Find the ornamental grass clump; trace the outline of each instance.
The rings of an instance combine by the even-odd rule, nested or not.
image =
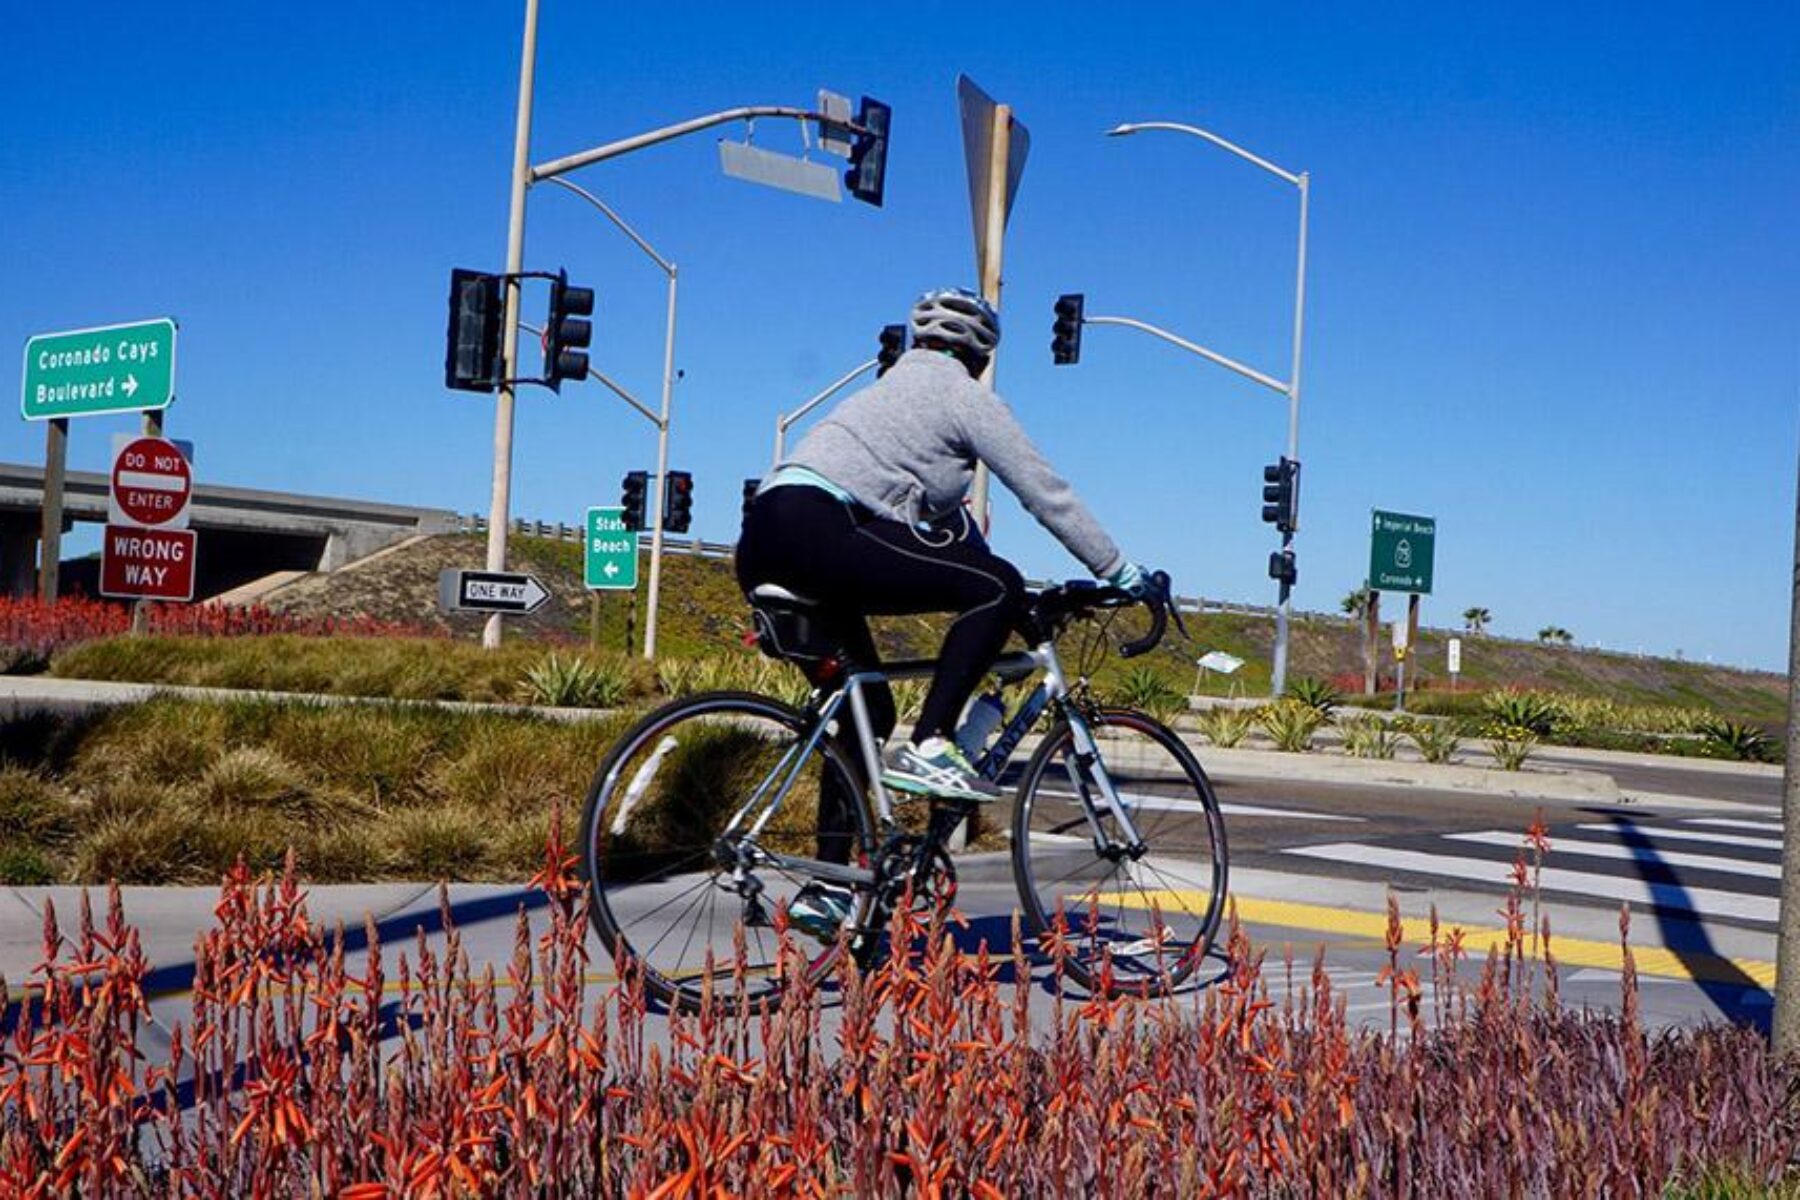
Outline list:
[[[0,982],[0,1196],[335,1196],[350,1200],[457,1197],[966,1196],[970,1197],[1641,1196],[1726,1178],[1752,1192],[1787,1182],[1800,1142],[1793,1102],[1800,1065],[1773,1056],[1755,1030],[1716,1024],[1647,1034],[1638,1014],[1635,971],[1621,918],[1622,1010],[1611,1015],[1560,1004],[1550,932],[1514,890],[1489,948],[1431,918],[1425,943],[1411,942],[1391,901],[1380,981],[1388,1009],[1378,1028],[1353,1027],[1323,957],[1269,961],[1234,921],[1208,986],[1161,1006],[1088,997],[1058,988],[1058,948],[1098,932],[1100,911],[1070,913],[1030,960],[1016,929],[1000,948],[975,942],[954,911],[898,918],[893,956],[865,976],[843,971],[821,991],[805,984],[800,949],[789,944],[792,994],[777,1013],[709,999],[697,1015],[659,1015],[630,971],[601,987],[572,860],[554,818],[535,887],[536,926],[520,911],[509,959],[475,968],[447,894],[440,893],[441,943],[403,938],[398,953],[372,920],[353,936],[314,921],[292,866],[260,883],[241,865],[225,875],[213,925],[195,943],[191,1019],[148,1037],[147,960],[114,888],[99,922],[83,897],[73,929],[45,902],[41,957],[18,993]]]
[[[1444,721],[1415,719],[1407,728],[1407,735],[1425,762],[1435,764],[1444,764],[1452,761],[1461,744],[1461,739],[1452,723]]]

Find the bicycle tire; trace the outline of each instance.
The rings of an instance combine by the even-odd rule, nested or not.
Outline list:
[[[811,734],[811,719],[776,699],[748,692],[711,692],[684,697],[656,709],[627,731],[606,753],[589,788],[580,829],[579,873],[589,886],[589,916],[596,932],[621,969],[636,972],[648,992],[667,1005],[697,1012],[707,992],[730,1003],[741,996],[772,1011],[780,1002],[787,972],[772,925],[774,911],[788,899],[771,889],[759,912],[770,924],[743,921],[744,900],[718,884],[724,872],[716,851],[718,833],[743,799],[715,784],[741,775],[747,777]],[[780,810],[797,830],[768,829],[757,841],[765,845],[784,838],[797,844],[777,848],[804,858],[797,845],[810,837],[821,844],[826,835],[818,813],[826,772],[836,776],[851,826],[846,858],[866,865],[874,843],[873,822],[861,777],[833,740],[826,738],[802,762],[802,780]],[[671,968],[659,944],[675,933],[673,923],[655,945],[643,944],[656,927],[636,928],[685,897],[694,897],[671,919],[676,922],[699,907]],[[828,975],[845,944],[841,938],[810,958],[804,972],[814,983]],[[858,890],[848,926],[866,926],[873,896]],[[804,880],[767,866],[757,871],[797,890]],[[787,941],[804,952],[818,943],[793,930]],[[768,733],[769,745],[750,740],[753,722]],[[687,890],[665,899],[673,879]],[[702,878],[673,873],[692,864]],[[686,973],[696,950],[701,974]],[[745,961],[738,965],[737,937],[743,937]],[[658,907],[646,915],[641,904],[654,900]],[[704,926],[705,939],[701,947],[691,945]],[[732,974],[723,974],[724,963],[742,966]],[[637,892],[636,903],[626,904],[627,892]],[[718,829],[702,827],[715,817]],[[749,961],[755,941],[757,961]]]
[[[1012,861],[1026,930],[1061,966],[1063,974],[1091,992],[1151,998],[1165,994],[1189,978],[1211,947],[1221,922],[1228,879],[1228,852],[1218,799],[1194,755],[1178,735],[1146,713],[1108,707],[1091,715],[1090,727],[1118,792],[1139,798],[1132,817],[1149,848],[1143,859],[1110,863],[1095,851],[1084,807],[1074,793],[1053,797],[1045,785],[1060,764],[1066,773],[1073,736],[1067,717],[1058,720],[1029,760],[1019,783],[1013,816]],[[1129,756],[1107,751],[1107,734],[1138,738],[1142,749]],[[1142,911],[1151,919],[1148,937],[1121,937],[1130,915]],[[1099,882],[1115,876],[1130,882],[1137,894]],[[1123,952],[1150,942],[1151,958]],[[1179,927],[1166,919],[1171,908],[1179,911]],[[1065,889],[1054,886],[1072,880],[1084,886]],[[1109,899],[1114,907],[1110,921],[1103,917]],[[1150,774],[1159,759],[1164,777]],[[1052,932],[1061,911],[1062,927]]]

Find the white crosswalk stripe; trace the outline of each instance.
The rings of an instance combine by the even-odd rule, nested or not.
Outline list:
[[[1778,880],[1780,873],[1779,864],[1743,860],[1711,855],[1659,850],[1614,842],[1582,841],[1564,837],[1555,840],[1546,861],[1559,863],[1572,856],[1628,861],[1649,865],[1661,864],[1670,867],[1685,867]],[[1518,845],[1518,835],[1496,832],[1445,834],[1447,840],[1512,848]]]
[[[1776,886],[1781,870],[1767,852],[1781,848],[1778,839],[1757,835],[1779,830],[1779,823],[1738,818],[1690,818],[1667,822],[1586,823],[1551,831],[1550,849],[1538,878],[1544,892],[1606,903],[1624,902],[1711,918],[1773,925],[1779,913]],[[1517,829],[1448,833],[1424,842],[1413,837],[1400,844],[1345,842],[1287,848],[1282,853],[1330,862],[1467,883],[1510,886],[1515,858],[1525,843]]]

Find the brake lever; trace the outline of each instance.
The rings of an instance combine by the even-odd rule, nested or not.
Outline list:
[[[1172,579],[1166,571],[1157,571],[1151,576],[1159,591],[1162,604],[1172,619],[1179,634],[1185,640],[1192,640],[1176,604],[1172,589]]]

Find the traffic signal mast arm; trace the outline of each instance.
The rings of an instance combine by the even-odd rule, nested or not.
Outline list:
[[[854,122],[809,109],[790,106],[761,105],[741,107],[722,111],[643,133],[531,167],[527,178],[533,183],[547,181],[581,168],[650,146],[728,123],[763,118],[782,118],[814,123],[862,137],[885,136],[886,131],[872,129]]]
[[[1137,329],[1202,357],[1284,396],[1289,394],[1289,385],[1238,361],[1148,323],[1131,318],[1112,316],[1084,316],[1083,325],[1111,325]]]
[[[661,418],[615,381],[592,365],[591,360],[587,367],[587,375],[605,386],[658,428],[662,428],[663,422]],[[519,329],[533,336],[542,337],[544,332],[543,328],[521,320]]]

